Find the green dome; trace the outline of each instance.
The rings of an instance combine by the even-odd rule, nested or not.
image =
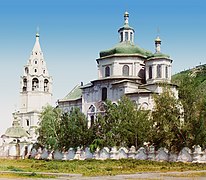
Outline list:
[[[18,121],[13,121],[12,127],[8,128],[6,131],[5,136],[13,138],[29,137],[29,134],[27,133],[25,129],[24,129],[19,125]]]
[[[130,42],[129,41],[125,42],[126,41],[119,43],[114,47],[108,50],[102,51],[100,53],[100,58],[111,55],[118,54],[127,54],[129,55],[134,54],[143,56],[147,58],[148,56],[152,56],[153,55],[152,52],[145,50],[137,46],[136,46]]]
[[[155,53],[150,56],[148,56],[148,60],[152,59],[163,58],[169,59],[170,57],[170,56],[165,54],[159,53]]]

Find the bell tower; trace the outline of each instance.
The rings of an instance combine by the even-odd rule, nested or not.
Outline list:
[[[23,76],[20,77],[20,103],[19,114],[21,121],[20,123],[22,127],[29,131],[33,128],[37,127],[38,125],[39,120],[39,116],[43,106],[46,106],[47,104],[51,104],[52,98],[52,78],[49,74],[47,68],[40,45],[39,40],[39,33],[36,33],[36,40],[32,51],[29,59],[23,70]]]

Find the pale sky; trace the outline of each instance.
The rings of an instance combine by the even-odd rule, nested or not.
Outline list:
[[[0,61],[1,67],[0,76],[1,90],[0,97],[1,101],[0,112],[0,134],[5,133],[6,128],[10,127],[12,123],[12,112],[18,109],[19,102],[20,76],[23,75],[23,67],[27,62],[31,51],[35,42],[35,37],[37,26],[40,30],[40,43],[49,72],[53,79],[53,101],[54,103],[59,99],[64,97],[74,86],[82,81],[86,83],[97,78],[97,71],[96,60],[101,50],[109,49],[118,43],[118,28],[123,25],[123,15],[126,10],[130,15],[129,23],[135,30],[135,43],[143,48],[154,52],[154,39],[156,38],[158,29],[162,42],[162,52],[170,55],[173,60],[173,74],[185,69],[191,68],[197,65],[206,63],[206,1],[202,0],[144,0],[77,0],[73,1],[67,0],[0,0],[0,22],[1,26],[0,31],[1,36],[0,41]]]

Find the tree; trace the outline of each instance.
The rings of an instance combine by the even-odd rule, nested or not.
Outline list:
[[[38,134],[39,134],[38,141],[41,145],[45,147],[49,150],[53,150],[58,148],[59,136],[60,128],[60,124],[62,112],[59,108],[54,108],[51,106],[48,106],[44,107],[42,112],[40,116],[40,120],[41,120],[39,125]]]
[[[184,120],[186,128],[185,133],[185,134],[187,141],[187,146],[191,148],[194,145],[200,145],[204,147],[206,144],[206,97],[205,92],[206,88],[206,84],[205,80],[197,75],[197,76],[187,73],[180,78],[178,82],[179,86],[179,97],[183,106],[184,110]]]
[[[67,113],[63,114],[62,119],[60,123],[60,130],[59,137],[60,135],[59,142],[59,148],[63,150],[67,150],[72,147],[72,148],[83,147],[89,146],[92,140],[92,133],[90,129],[88,129],[87,122],[87,120],[85,116],[82,112],[80,112],[79,108],[75,108],[69,113]]]
[[[143,111],[137,108],[136,104],[133,103],[130,99],[125,96],[123,96],[117,104],[113,104],[111,101],[107,101],[105,107],[105,115],[101,116],[98,117],[94,125],[94,126],[97,130],[96,134],[96,138],[94,142],[101,146],[100,148],[106,146],[110,147],[113,146],[125,146],[130,147],[128,146],[134,145],[137,147],[143,145],[143,142],[147,141],[148,134],[147,134],[149,131],[150,125],[148,117],[148,111]]]
[[[150,140],[151,144],[152,142],[156,148],[164,147],[168,149],[170,151],[178,151],[182,149],[186,144],[186,141],[184,133],[184,124],[182,120],[181,119],[183,116],[181,108],[182,105],[179,101],[170,90],[169,88],[165,87],[164,86],[163,91],[164,92],[159,95],[154,95],[154,100],[155,104],[154,111],[153,109],[151,120],[153,121],[153,125],[151,129]]]

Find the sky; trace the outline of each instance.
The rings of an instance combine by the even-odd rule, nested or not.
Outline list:
[[[143,48],[154,52],[154,40],[159,33],[162,41],[161,51],[166,54],[169,54],[173,61],[172,73],[174,74],[186,69],[195,67],[197,65],[206,63],[206,0],[100,0],[0,0],[0,84],[0,134],[5,133],[6,129],[12,125],[12,113],[19,108],[19,104],[20,78],[23,74],[23,67],[26,65],[35,42],[35,36],[38,26],[39,28],[41,49],[42,49],[49,73],[53,78],[53,106],[58,99],[63,98],[73,87],[81,82],[87,83],[97,78],[97,67],[96,60],[99,56],[99,52],[110,48],[118,43],[118,30],[124,23],[123,18],[124,12],[128,11],[130,15],[129,23],[135,30],[135,44]]]

